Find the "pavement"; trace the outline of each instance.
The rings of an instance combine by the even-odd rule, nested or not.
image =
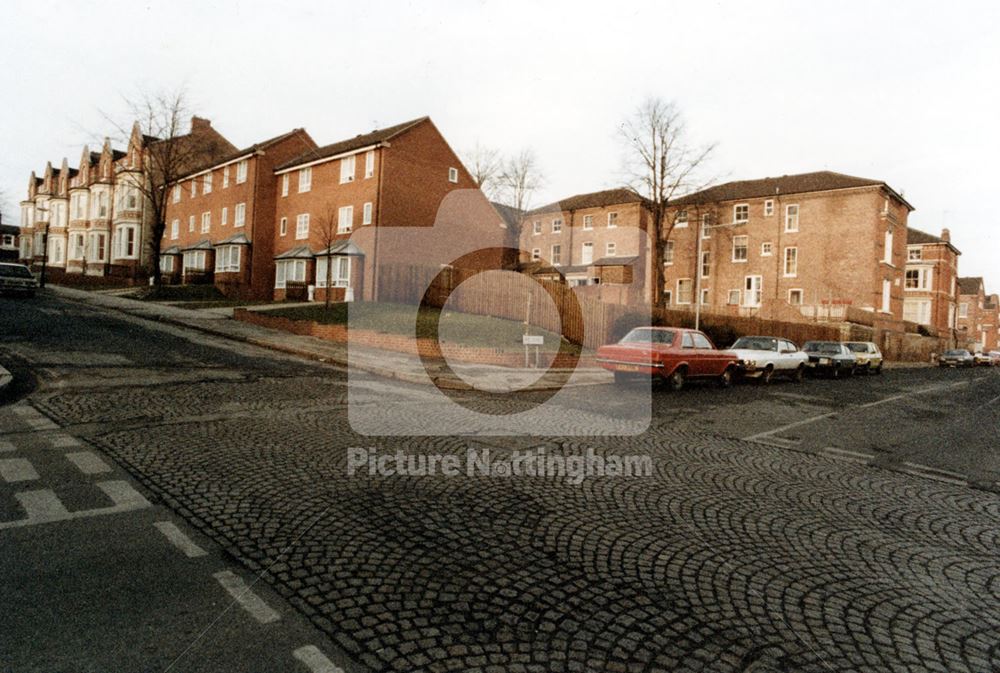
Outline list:
[[[568,387],[604,385],[613,380],[610,373],[600,368],[579,368],[571,372],[555,369],[544,372],[534,369],[518,369],[482,364],[431,362],[427,365],[417,356],[288,333],[232,320],[232,308],[216,309],[187,309],[175,304],[145,301],[103,293],[96,293],[58,286],[50,286],[52,292],[67,299],[140,317],[198,330],[205,333],[305,357],[319,361],[339,364],[395,380],[456,390],[464,390],[470,387],[485,391],[509,391],[527,389],[535,391],[555,391]],[[273,306],[245,307],[264,311],[273,310]]]
[[[1000,451],[1000,371],[903,369],[876,376],[730,388],[696,385],[680,393],[653,391],[649,429],[635,436],[574,437],[573,428],[586,413],[621,418],[642,398],[612,385],[578,388],[553,412],[565,425],[565,436],[390,437],[359,434],[349,419],[353,405],[434,421],[442,412],[425,387],[371,376],[355,383],[343,368],[41,293],[36,301],[4,304],[0,313],[0,361],[17,360],[38,376],[38,388],[11,407],[0,408],[0,447],[29,462],[41,482],[0,481],[0,521],[25,519],[24,491],[51,489],[68,512],[86,512],[113,504],[98,482],[126,481],[150,507],[0,531],[0,568],[2,605],[28,605],[32,618],[23,626],[5,610],[0,625],[0,660],[19,672],[60,669],[161,670],[186,637],[185,604],[201,627],[205,596],[229,596],[234,574],[282,619],[262,624],[253,615],[268,612],[237,603],[225,614],[234,635],[200,639],[209,670],[304,670],[307,642],[343,670],[455,672],[754,671],[1000,671]],[[542,448],[551,456],[634,454],[651,458],[652,471],[644,477],[589,477],[577,485],[560,476],[349,474],[347,460],[353,447],[412,455],[465,456],[469,448],[503,455]],[[502,414],[535,405],[543,395],[496,396],[460,393],[463,403]],[[213,560],[197,566],[152,523],[169,520]],[[86,476],[68,453],[90,452],[113,470]],[[256,668],[233,647],[256,637],[267,658]],[[283,636],[280,627],[300,618],[312,629]],[[92,525],[73,536],[52,526]],[[85,598],[59,611],[75,587]],[[71,437],[81,446],[57,446],[49,437]],[[7,469],[7,477],[28,472],[22,463]],[[164,582],[143,599],[157,574]]]

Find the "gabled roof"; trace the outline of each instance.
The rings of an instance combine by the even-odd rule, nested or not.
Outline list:
[[[950,241],[947,241],[940,237],[909,227],[907,228],[907,245],[947,245],[951,250],[957,254],[962,254]]]
[[[275,168],[276,172],[295,166],[346,153],[369,146],[385,142],[419,124],[430,119],[427,115],[416,119],[392,126],[376,130],[305,152],[297,157]]]
[[[178,245],[173,245],[161,251],[160,255],[178,255],[182,252]]]
[[[633,190],[624,187],[575,195],[532,210],[528,214],[559,212],[601,207],[631,203],[645,202],[645,198]]]
[[[977,295],[984,282],[982,277],[965,277],[963,278],[958,278],[957,281],[959,288],[959,293],[962,295]]]
[[[518,227],[523,216],[523,212],[512,206],[490,200],[490,203],[508,227]]]
[[[599,259],[593,262],[592,266],[598,267],[605,266],[629,266],[635,263],[640,258],[637,256],[607,256]]]
[[[299,246],[274,256],[275,260],[284,259],[309,259],[315,256],[308,246],[302,245],[304,246]]]
[[[182,249],[184,251],[209,250],[215,250],[210,240],[204,239],[194,244],[187,246]]]
[[[204,164],[178,178],[178,182],[192,175],[207,171],[208,169],[228,163],[240,157],[252,154],[260,150],[263,150],[298,133],[305,133],[305,129],[301,128],[297,128],[282,134],[254,144],[248,147],[231,152],[217,159],[212,159],[210,163]]]
[[[755,198],[868,187],[884,187],[912,211],[913,207],[883,181],[853,176],[830,171],[820,171],[807,173],[750,180],[728,182],[671,200],[672,205],[697,204]]]
[[[235,245],[249,245],[250,242],[246,235],[241,232],[232,235],[214,244],[214,246]]]

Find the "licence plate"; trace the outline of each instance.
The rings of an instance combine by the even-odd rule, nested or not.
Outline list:
[[[831,364],[831,360],[828,358],[821,358],[818,362],[822,365],[827,365]]]
[[[617,371],[630,372],[636,372],[640,371],[640,367],[636,365],[617,365]]]

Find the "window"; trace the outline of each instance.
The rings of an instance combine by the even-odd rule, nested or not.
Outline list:
[[[98,217],[105,218],[108,214],[108,196],[106,192],[99,192],[97,200],[97,209]]]
[[[172,273],[174,268],[174,255],[163,255],[160,259],[160,269],[162,273]]]
[[[615,212],[608,213],[607,228],[613,228],[617,227],[618,219],[618,214],[619,213]]]
[[[799,289],[790,289],[788,292],[788,304],[795,306],[801,306],[803,303],[803,290]]]
[[[236,168],[236,184],[241,184],[246,182],[247,178],[248,160],[242,160],[237,163]]]
[[[663,251],[663,265],[672,265],[674,261],[674,241],[666,241]]]
[[[770,242],[764,242],[761,246],[761,256],[771,256],[773,249],[773,244]]]
[[[797,247],[787,247],[784,251],[784,277],[795,277],[797,274]]]
[[[553,234],[557,234],[561,233],[562,229],[562,225],[563,223],[562,219],[553,219],[551,226],[551,230]]]
[[[125,198],[125,204],[127,210],[138,210],[138,193],[135,187],[127,187]],[[209,183],[208,191],[212,190]]]
[[[704,240],[710,239],[711,235],[710,222],[710,215],[703,215],[702,222],[700,232],[701,238]]]
[[[176,184],[173,188],[173,203],[177,203],[180,202],[181,196],[181,186]]]
[[[704,251],[702,252],[700,268],[701,266],[701,278],[707,278],[710,276],[711,266],[711,253],[708,251]]]
[[[114,238],[114,254],[115,258],[134,258],[136,254],[137,241],[136,236],[136,227],[133,225],[121,225],[116,228]]]
[[[327,276],[330,276],[329,280],[332,287],[348,287],[350,283],[350,257],[344,256],[335,256],[331,257],[318,257],[316,263],[316,283],[318,287],[327,287]],[[328,261],[329,263],[329,275],[328,272]]]
[[[230,177],[230,168],[228,165],[223,168],[223,185],[222,185],[224,189],[229,187]]]
[[[679,279],[677,282],[677,304],[691,304],[693,296],[693,279]]]
[[[799,206],[796,204],[791,204],[786,206],[785,213],[785,232],[797,232],[799,229]]]
[[[171,224],[170,236],[171,240],[177,240],[179,237],[179,230],[180,222],[178,219],[174,219]]]
[[[541,258],[541,253],[540,248],[533,248],[531,254],[531,260],[534,261],[539,261]]]
[[[593,242],[586,242],[582,244],[581,253],[581,264],[588,265],[593,262]]]
[[[749,221],[749,204],[739,204],[734,206],[734,223],[745,223]]]
[[[303,214],[298,214],[296,221],[296,226],[295,239],[300,240],[308,238],[309,232],[309,223],[310,217],[308,213]]]
[[[774,212],[774,201],[770,199],[764,201],[764,216],[772,216]]]
[[[688,227],[689,216],[687,210],[681,210],[677,212],[675,223],[675,228],[684,228]]]
[[[85,251],[85,239],[84,234],[77,233],[70,236],[69,241],[68,260],[79,260],[83,259]],[[6,239],[11,237],[5,237],[5,245],[13,243],[12,239],[8,242]]]
[[[221,210],[221,225],[228,225],[228,207],[223,207]]]
[[[533,235],[540,235],[542,232],[542,225],[541,221],[533,221]]]
[[[212,186],[213,176],[211,171],[204,175],[203,180],[203,194],[210,194],[212,191]]]
[[[88,259],[95,261],[105,261],[107,256],[106,241],[106,235],[103,233],[97,233],[95,232],[90,235],[88,255]]]
[[[365,159],[365,179],[371,178],[374,176],[374,172],[375,154],[374,150],[370,150],[366,152]]]
[[[741,296],[741,290],[737,289],[733,289],[728,292],[727,304],[733,306],[737,306],[740,304]]]
[[[287,197],[289,193],[290,183],[290,173],[286,173],[282,175],[282,184],[281,193],[282,197]]]
[[[891,281],[884,279],[882,286],[882,302],[881,311],[885,313],[890,313],[891,301]]]
[[[373,205],[370,201],[363,204],[363,218],[362,225],[369,225],[372,223],[373,211]]]
[[[672,291],[666,290],[663,294],[663,300],[665,305],[669,307],[672,303]]]
[[[908,261],[922,261],[922,249],[918,247],[909,247],[908,250]]]
[[[748,276],[745,278],[744,295],[744,306],[752,308],[760,307],[762,299],[762,276]]]
[[[281,217],[279,225],[279,233],[281,237],[287,235],[287,221],[288,223],[287,217]]]
[[[240,203],[235,206],[234,219],[234,227],[242,227],[245,225],[246,207],[245,203]]]
[[[969,304],[967,303],[961,303],[959,306],[959,318],[967,318],[968,314]]]
[[[892,261],[893,245],[893,234],[892,230],[888,230],[885,232],[884,245],[884,256],[883,261],[887,264],[891,265]]]
[[[298,175],[298,193],[310,192],[311,188],[311,184],[312,170],[310,166],[299,170]]]
[[[210,229],[211,221],[211,216],[210,212],[204,212],[201,217],[201,233],[209,233]]]
[[[701,290],[701,305],[705,305],[709,304],[709,299],[710,293],[709,289],[705,288]]]
[[[339,208],[337,233],[348,233],[352,231],[353,225],[353,206],[346,206]]]
[[[195,217],[196,216],[193,215],[189,216],[188,225],[188,229],[189,233],[194,233],[195,231]]]
[[[340,183],[343,184],[354,181],[355,175],[355,156],[353,155],[342,158],[340,164]]]
[[[200,271],[204,271],[206,264],[206,250],[195,250],[193,251],[187,251],[183,253],[182,263],[183,267],[183,272],[187,273],[189,270]]]
[[[448,181],[452,183],[457,183],[459,175],[457,168],[448,168]]]
[[[749,237],[746,235],[742,235],[738,236],[733,236],[732,262],[746,262],[748,259],[748,245]]]
[[[305,282],[306,260],[297,259],[295,260],[279,260],[276,264],[276,273],[275,288],[285,288],[288,282]]]
[[[932,289],[932,279],[933,269],[929,268],[920,268],[916,269],[909,269],[905,271],[905,288],[908,290],[928,290]]]
[[[616,242],[610,241],[606,243],[606,253],[605,251],[606,256],[616,256]]]
[[[583,218],[583,222],[582,229],[585,230],[593,230],[593,215],[585,215]]]
[[[556,244],[551,246],[551,250],[550,259],[552,265],[557,266],[561,265],[561,245]]]
[[[216,249],[215,260],[215,271],[224,273],[239,272],[240,268],[241,246],[237,245],[221,246]]]
[[[903,314],[903,319],[912,322],[919,324],[930,324],[931,303],[928,299],[907,299],[904,301]]]
[[[197,194],[197,182],[194,178],[190,182],[190,195],[193,199]]]

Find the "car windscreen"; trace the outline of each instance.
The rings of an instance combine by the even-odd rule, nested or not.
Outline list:
[[[628,333],[622,340],[621,343],[654,343],[668,345],[673,343],[675,336],[675,332],[668,330],[664,330],[644,328],[637,328]]]
[[[763,351],[778,351],[778,340],[773,338],[763,337],[741,337],[732,346],[733,349],[741,349]]]
[[[949,350],[944,353],[944,356],[957,357],[962,357],[970,355],[968,351],[964,350]]]
[[[809,352],[829,354],[841,354],[841,349],[840,344],[827,342],[807,342],[802,350]]]
[[[26,267],[18,265],[0,265],[0,276],[19,278],[31,278],[33,277],[29,269]]]
[[[867,343],[848,343],[847,346],[852,352],[857,353],[867,353],[869,349]]]

